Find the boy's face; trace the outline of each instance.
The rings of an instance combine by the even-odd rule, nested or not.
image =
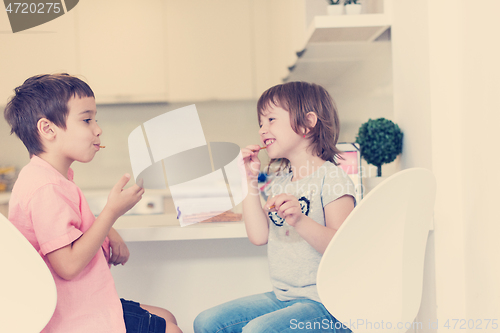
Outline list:
[[[59,128],[58,134],[60,154],[71,163],[77,161],[85,163],[91,161],[99,149],[100,141],[100,136],[102,132],[96,121],[96,106],[94,97],[82,97],[74,96],[68,102],[68,108],[69,110],[66,122],[66,130]]]

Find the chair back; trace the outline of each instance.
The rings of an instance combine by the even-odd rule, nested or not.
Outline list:
[[[56,287],[51,272],[39,254],[28,241],[7,218],[0,214],[0,266],[2,270],[0,277],[0,297],[1,301],[0,318],[1,332],[10,332],[37,333],[41,331],[49,321],[55,309],[57,298]]]
[[[357,206],[344,222],[331,241],[323,256],[318,269],[317,284],[319,295],[327,310],[338,320],[355,332],[382,332],[403,333],[419,324],[414,322],[421,303],[425,249],[429,230],[432,224],[436,185],[435,177],[428,169],[414,168],[401,171],[385,180],[371,191]]]

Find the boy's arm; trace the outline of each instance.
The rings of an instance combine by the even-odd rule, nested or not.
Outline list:
[[[120,264],[124,265],[128,261],[130,254],[127,246],[117,231],[112,227],[109,232],[108,235],[111,251],[110,257],[108,263],[116,266]]]
[[[260,196],[257,178],[249,180],[248,185],[248,193],[246,197],[243,201],[243,217],[245,224],[247,235],[249,239],[253,244],[258,246],[267,244],[268,240],[269,228],[266,212],[262,208],[260,200]]]
[[[124,190],[122,189],[130,179],[130,175],[125,175],[112,189],[108,198],[108,202],[101,213],[96,219],[91,227],[76,240],[71,244],[47,254],[48,259],[57,274],[65,280],[70,280],[80,274],[100,249],[104,241],[116,219],[122,215],[136,204],[140,199],[145,190],[136,185]]]

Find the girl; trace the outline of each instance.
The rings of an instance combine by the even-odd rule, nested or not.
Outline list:
[[[249,193],[243,203],[243,213],[247,234],[251,242],[256,245],[268,244],[268,259],[273,291],[232,301],[202,312],[196,319],[194,325],[195,332],[278,332],[300,329],[324,332],[351,332],[338,322],[322,305],[316,289],[316,273],[323,253],[334,235],[355,205],[355,189],[350,179],[336,164],[335,159],[339,154],[336,145],[339,134],[339,120],[333,100],[325,89],[317,85],[303,82],[292,82],[269,88],[260,98],[257,104],[261,142],[265,147],[272,163],[281,159],[281,164],[274,180],[265,188],[264,193],[269,198],[262,209],[257,179],[261,164],[258,156],[261,146],[251,145],[242,150],[247,176]]]

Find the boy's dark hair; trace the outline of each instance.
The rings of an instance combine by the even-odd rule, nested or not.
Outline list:
[[[288,82],[288,83],[277,85],[264,92],[259,99],[257,105],[258,118],[265,115],[266,109],[270,107],[280,107],[290,113],[290,120],[292,129],[297,133],[301,135],[300,128],[309,130],[307,137],[312,139],[310,147],[312,148],[314,154],[320,157],[325,161],[329,161],[337,165],[336,158],[340,158],[340,151],[336,147],[339,136],[340,128],[340,123],[335,103],[329,93],[322,87],[314,83],[300,82]],[[306,116],[309,112],[315,113],[317,117],[317,122],[315,126],[311,128],[308,123]],[[279,168],[280,170],[289,166],[289,161],[284,161]],[[278,161],[274,159],[270,161],[270,165]]]
[[[44,152],[37,127],[37,123],[41,118],[45,118],[52,122],[59,127],[65,129],[68,112],[68,101],[73,97],[94,97],[94,93],[88,85],[80,79],[65,73],[59,74],[51,74],[37,75],[29,78],[20,86],[14,89],[15,94],[8,103],[4,111],[4,116],[6,120],[11,127],[11,134],[14,133],[20,138],[28,150],[30,156],[39,154]]]

